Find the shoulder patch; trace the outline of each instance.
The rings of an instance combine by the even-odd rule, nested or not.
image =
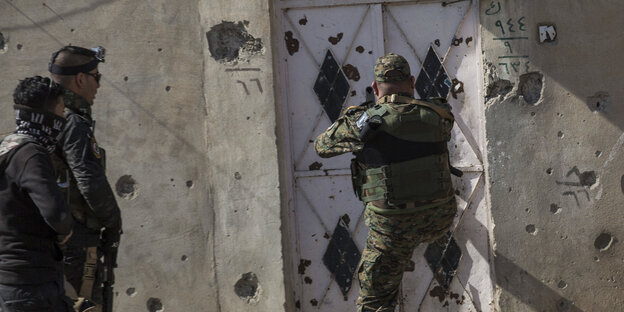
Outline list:
[[[102,157],[100,149],[94,137],[91,137],[90,144],[95,157],[98,159],[99,159]]]

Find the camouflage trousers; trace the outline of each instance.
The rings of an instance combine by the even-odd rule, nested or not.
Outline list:
[[[365,224],[370,228],[367,238],[366,246],[363,252],[358,271],[358,275],[360,286],[360,293],[357,302],[358,312],[393,312],[397,303],[399,289],[404,272],[410,265],[410,261],[414,250],[420,243],[433,241],[448,231],[454,219],[456,211],[456,201],[454,199],[445,204],[413,214],[383,215],[374,212],[369,209],[365,211]]]

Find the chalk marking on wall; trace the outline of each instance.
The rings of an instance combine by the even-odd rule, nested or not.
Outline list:
[[[253,82],[254,80],[257,84],[258,88],[261,94],[262,92],[263,94],[263,91],[261,83],[259,79],[257,78],[253,78],[255,79],[251,79],[249,80]]]
[[[246,82],[240,81],[242,80],[238,80],[235,82],[242,84],[243,87],[246,94],[249,95],[250,93],[245,83]]]
[[[225,72],[245,71],[261,71],[261,69],[259,68],[227,68],[229,69],[225,69]]]

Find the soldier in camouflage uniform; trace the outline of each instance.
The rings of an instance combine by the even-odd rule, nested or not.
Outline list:
[[[374,66],[375,80],[372,85],[378,100],[372,108],[365,105],[350,108],[323,133],[315,140],[315,149],[318,155],[325,158],[351,152],[355,155],[351,165],[353,186],[357,196],[365,203],[365,222],[370,228],[358,271],[360,293],[357,303],[359,312],[394,312],[403,273],[410,265],[413,252],[418,243],[434,241],[448,231],[456,213],[456,205],[450,175],[447,146],[454,120],[448,104],[442,99],[424,101],[414,99],[414,78],[410,73],[409,65],[403,57],[391,53],[379,58]]]

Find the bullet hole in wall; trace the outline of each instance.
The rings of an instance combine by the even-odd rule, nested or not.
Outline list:
[[[131,287],[126,290],[126,294],[131,297],[137,296],[136,295],[136,289],[133,287]]]
[[[486,102],[488,100],[499,96],[503,96],[509,93],[513,88],[514,84],[512,83],[508,80],[498,80],[491,83],[487,86],[486,98]]]
[[[212,26],[210,30],[206,34],[211,55],[215,60],[224,63],[233,61],[247,55],[261,54],[263,49],[263,44],[260,38],[255,38],[247,32],[247,28],[250,22],[246,21],[239,21],[238,23],[227,21],[223,21],[222,23]]]
[[[606,112],[608,109],[610,102],[610,96],[608,92],[602,91],[597,91],[593,96],[589,96],[587,99],[587,105],[592,112]]]
[[[557,214],[561,212],[561,207],[560,207],[554,203],[550,205],[550,212],[554,214]]]
[[[166,86],[165,90],[167,91],[165,92],[169,92],[171,90],[171,86]]]
[[[249,272],[242,275],[242,277],[238,280],[234,286],[234,290],[237,295],[242,299],[250,300],[258,295],[259,288],[259,284],[256,274]]]
[[[235,172],[234,177],[236,180],[241,180],[242,178],[241,174],[239,172]]]
[[[310,302],[312,306],[317,306],[318,304],[318,300],[316,299],[311,299]]]
[[[548,168],[546,171],[547,174],[550,175],[553,173],[553,169],[552,168]]]
[[[448,293],[443,287],[438,285],[439,286],[434,287],[429,293],[430,296],[435,298],[437,297],[441,303],[442,302],[443,302],[446,297]]]
[[[360,45],[361,46],[356,47],[356,48],[355,50],[359,53],[363,53],[364,51],[364,47]]]
[[[611,246],[613,244],[614,240],[613,236],[609,233],[602,233],[595,239],[594,246],[595,248],[602,252],[608,250]]]
[[[76,29],[72,28],[71,27],[70,32],[74,32],[75,30]]]
[[[534,105],[538,102],[541,97],[541,95],[543,84],[542,80],[544,76],[538,72],[530,72],[532,73],[527,73],[520,76],[518,88],[518,93],[523,96],[524,100],[528,103]]]
[[[193,182],[192,180],[188,180],[187,182],[186,180],[186,185],[188,188],[192,188],[193,186]]]
[[[304,279],[304,282],[307,284],[312,284],[313,280],[309,277],[307,275]]]
[[[595,154],[596,157],[600,157],[602,153],[601,151],[596,151]]]
[[[538,230],[537,229],[535,225],[532,224],[528,224],[530,225],[527,225],[525,229],[526,229],[527,233],[531,234],[532,235],[536,235]]]
[[[187,261],[188,260],[188,256],[184,255],[181,256],[181,261]]]
[[[294,55],[295,53],[299,51],[299,40],[293,37],[293,32],[291,31],[286,31],[285,34],[285,41],[287,49],[290,55]]]
[[[330,36],[328,39],[329,42],[333,45],[335,45],[339,43],[343,37],[344,34],[341,32],[337,34],[336,37]]]
[[[158,52],[162,52],[163,49],[162,48],[158,48],[157,50]]]
[[[115,185],[115,189],[118,196],[127,199],[132,199],[136,197],[137,193],[137,189],[136,182],[131,175],[122,175],[117,181]]]
[[[298,273],[302,275],[305,274],[306,268],[311,265],[311,260],[305,259],[300,259],[300,262],[298,266]]]
[[[567,288],[568,285],[567,284],[565,281],[561,280],[562,281],[559,281],[558,285],[557,285],[559,289],[563,289]]]
[[[18,43],[16,46],[17,50],[21,50],[23,46],[22,44]]]
[[[163,305],[160,299],[159,298],[155,298],[151,297],[153,298],[149,298],[146,303],[147,309],[150,312],[159,312],[164,311]]]
[[[360,74],[358,68],[350,64],[347,64],[342,67],[343,71],[349,80],[358,81],[360,80]]]
[[[7,42],[3,34],[0,31],[0,51],[5,50],[6,48],[6,42]]]
[[[302,25],[306,25],[308,21],[306,16],[304,14],[304,17],[299,20],[299,24]]]
[[[124,81],[128,81],[128,77],[126,75],[123,79]]]
[[[309,165],[309,170],[312,171],[316,170],[320,170],[323,165],[322,163],[316,161],[314,162],[313,163]]]
[[[562,139],[564,137],[564,133],[562,131],[558,131],[558,135],[557,133],[558,138]]]

